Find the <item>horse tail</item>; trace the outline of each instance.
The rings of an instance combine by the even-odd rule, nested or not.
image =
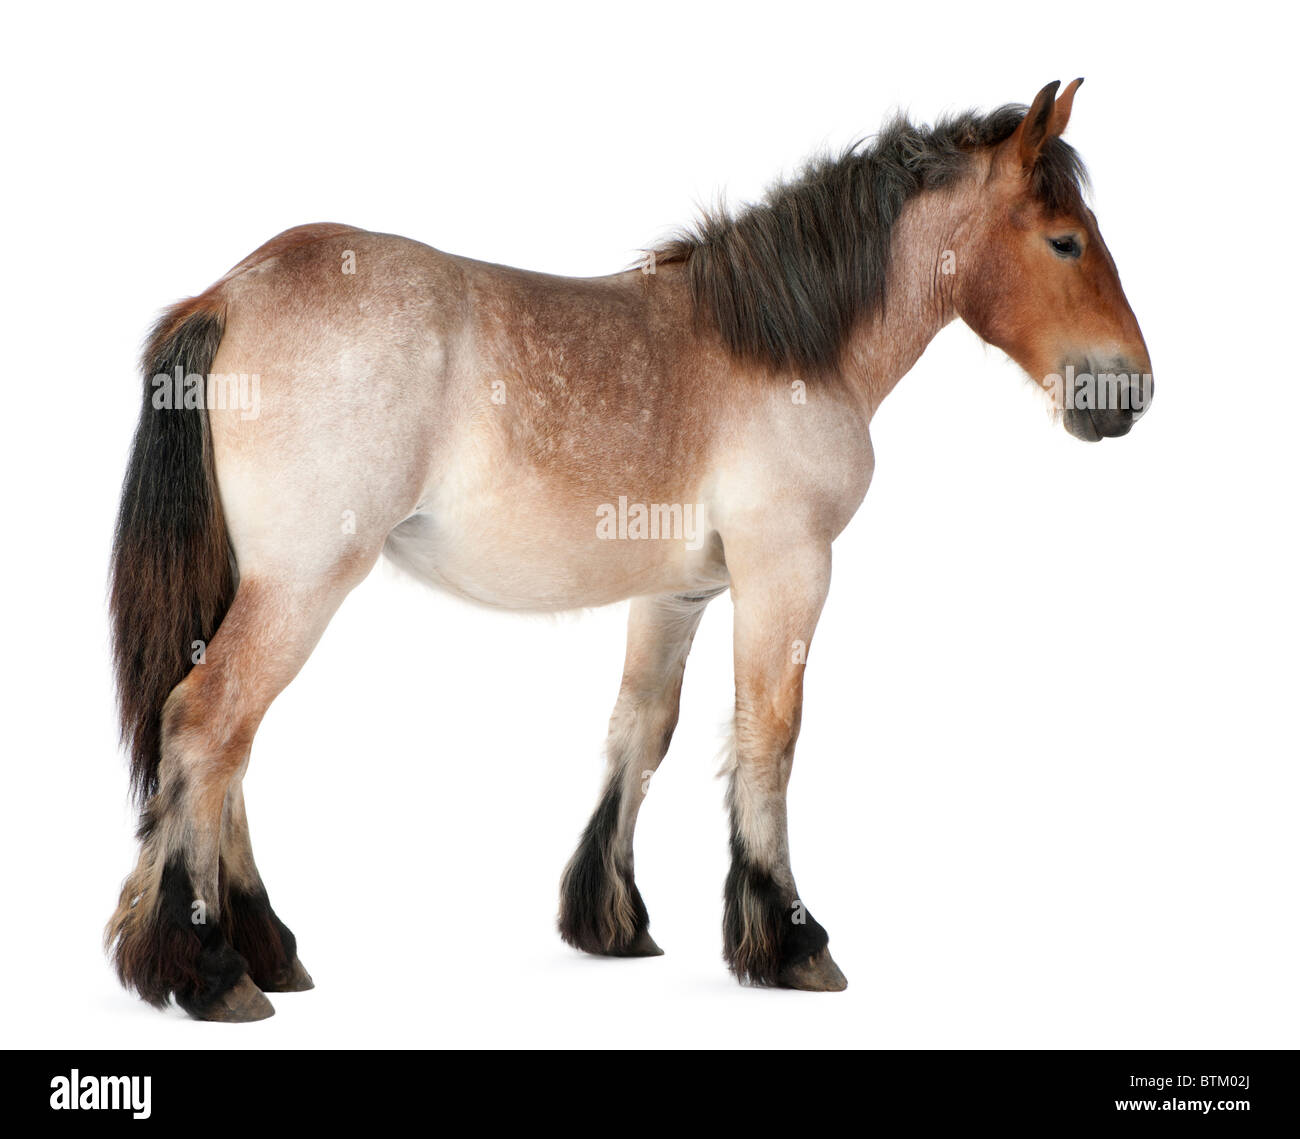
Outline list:
[[[207,377],[224,333],[224,300],[210,292],[167,309],[153,328],[143,355],[144,399],[123,487],[112,552],[110,598],[112,645],[122,739],[130,753],[131,791],[142,804],[158,789],[162,709],[169,694],[190,669],[196,650],[209,642],[234,597],[236,573],[216,484],[207,403]],[[187,378],[202,377],[195,390]]]

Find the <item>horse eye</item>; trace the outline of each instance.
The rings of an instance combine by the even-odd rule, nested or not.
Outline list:
[[[1060,238],[1050,238],[1049,242],[1055,252],[1062,257],[1071,258],[1077,258],[1081,253],[1081,248],[1075,237]]]

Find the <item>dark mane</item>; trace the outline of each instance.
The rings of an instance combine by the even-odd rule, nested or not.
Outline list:
[[[883,310],[892,229],[906,201],[917,192],[950,184],[966,170],[973,151],[1007,140],[1023,119],[1027,108],[1010,104],[984,115],[971,112],[919,128],[900,116],[867,145],[855,143],[840,154],[812,160],[794,180],[774,186],[763,199],[733,216],[724,211],[707,213],[694,227],[654,251],[657,262],[685,262],[696,316],[717,326],[728,348],[742,358],[781,369],[818,374],[834,367],[848,331],[860,315]],[[1053,210],[1077,206],[1087,175],[1075,150],[1058,138],[1045,144],[1033,175],[1033,192]]]

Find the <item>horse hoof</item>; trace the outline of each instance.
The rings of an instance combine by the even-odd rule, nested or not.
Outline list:
[[[657,944],[649,934],[647,930],[642,930],[628,947],[619,951],[619,955],[630,957],[647,957],[662,956],[664,952]]]
[[[781,987],[807,991],[828,992],[844,991],[847,987],[847,980],[830,955],[827,947],[823,947],[815,956],[796,961],[784,967],[779,973],[778,982]]]
[[[284,993],[309,991],[314,988],[314,983],[310,975],[305,969],[299,959],[295,956],[291,962],[269,983],[260,986],[263,992]]]
[[[242,1023],[262,1020],[274,1015],[275,1010],[271,1003],[245,973],[234,986],[215,1001],[210,1007],[196,1018],[201,1020],[230,1023]]]

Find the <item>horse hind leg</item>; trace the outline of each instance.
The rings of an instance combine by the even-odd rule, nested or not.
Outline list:
[[[677,719],[685,661],[709,595],[642,597],[631,602],[625,667],[620,692],[611,718],[606,748],[607,770],[603,793],[562,879],[559,931],[565,942],[589,953],[612,956],[654,956],[663,953],[650,935],[648,912],[634,881],[633,836],[636,819],[652,775],[666,754]]]
[[[254,860],[242,786],[242,777],[237,777],[228,789],[223,815],[220,845],[219,887],[221,910],[231,944],[247,963],[249,976],[259,989],[267,993],[299,992],[313,989],[314,982],[298,957],[296,938],[271,907],[268,894]]]
[[[343,597],[365,571],[304,586],[285,576],[265,576],[246,571],[232,604],[204,658],[169,695],[163,714],[159,789],[146,805],[140,830],[141,854],[137,868],[128,878],[106,935],[122,981],[159,1007],[172,998],[197,1020],[248,1021],[267,1018],[275,1011],[250,974],[250,964],[233,938],[251,946],[237,887],[232,899],[230,885],[249,886],[248,866],[226,859],[223,876],[222,826],[233,836],[238,825],[231,794],[244,775],[254,734],[273,698],[296,676]],[[254,966],[274,985],[279,973],[262,967],[274,954]],[[289,948],[281,939],[281,955]]]

